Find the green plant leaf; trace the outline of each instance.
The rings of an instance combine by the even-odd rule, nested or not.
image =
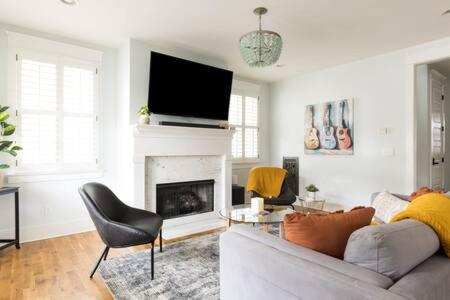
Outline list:
[[[12,135],[15,131],[15,126],[11,124],[8,124],[5,128],[4,126],[3,135],[4,136],[8,136]]]
[[[15,147],[12,147],[11,151],[12,150],[16,151],[23,150],[23,148],[17,145],[13,146]]]
[[[0,112],[0,122],[2,122],[8,119],[9,118],[9,114],[6,112]]]
[[[0,151],[4,151],[2,150],[7,149],[14,143],[11,141],[1,141],[0,144]]]
[[[0,169],[5,169],[11,167],[9,165],[5,164],[0,164]]]
[[[15,156],[13,157],[17,156],[17,152],[13,150],[8,150],[4,151],[4,152],[8,153],[13,156]]]
[[[0,106],[0,113],[5,111],[10,108],[7,106]]]

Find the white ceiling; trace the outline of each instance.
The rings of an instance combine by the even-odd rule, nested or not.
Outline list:
[[[0,0],[0,22],[7,23],[70,38],[107,46],[118,47],[129,37],[149,42],[182,48],[224,60],[235,73],[242,76],[267,81],[274,81],[398,49],[445,37],[450,36],[450,16],[440,17],[443,11],[450,8],[450,0],[244,0],[80,0],[77,6],[65,6],[58,0]],[[257,28],[257,19],[252,12],[257,6],[265,6],[270,10],[263,20],[263,28],[276,31],[283,36],[284,46],[279,63],[284,67],[249,68],[241,60],[238,48],[238,40],[242,34]]]

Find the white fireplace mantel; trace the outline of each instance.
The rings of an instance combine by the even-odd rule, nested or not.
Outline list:
[[[188,127],[163,126],[149,125],[134,125],[132,129],[133,131],[132,141],[133,169],[133,181],[134,207],[155,211],[156,205],[148,205],[148,203],[156,203],[154,192],[149,192],[147,178],[148,167],[146,162],[149,158],[168,157],[175,157],[178,159],[185,157],[217,157],[219,160],[219,178],[217,186],[215,186],[216,192],[219,196],[220,201],[215,203],[213,213],[178,218],[164,221],[164,228],[180,226],[187,228],[190,223],[211,218],[217,219],[217,213],[221,208],[231,205],[231,179],[232,175],[231,142],[234,131],[230,130]],[[177,170],[167,170],[167,172],[173,172]],[[195,166],[191,172],[196,172]],[[192,229],[189,233],[195,233]]]

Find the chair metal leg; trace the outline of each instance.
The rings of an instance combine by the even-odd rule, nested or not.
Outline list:
[[[293,204],[290,204],[290,205],[295,212],[295,208]]]
[[[90,278],[92,278],[97,269],[100,264],[102,260],[105,256],[109,250],[109,246],[106,246],[104,251],[103,252],[94,268],[91,273]]]
[[[152,245],[151,252],[151,280],[154,280],[154,242],[152,242],[151,245]]]
[[[162,244],[163,241],[162,236],[162,229],[160,229],[159,237],[159,241],[160,251],[161,252],[163,251]]]
[[[109,253],[109,249],[111,248],[108,247],[104,256],[104,259],[103,259],[105,262]]]

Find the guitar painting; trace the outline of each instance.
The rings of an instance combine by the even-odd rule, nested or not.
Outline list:
[[[305,148],[310,150],[314,150],[319,148],[320,144],[318,136],[318,131],[314,126],[314,107],[312,106],[308,106],[307,109],[306,116],[308,125],[309,126],[305,128],[305,134],[304,138]]]
[[[331,104],[328,103],[324,106],[326,107],[324,112],[323,123],[323,129],[321,133],[320,134],[320,139],[322,147],[322,148],[327,149],[335,149],[337,144],[335,136],[335,131],[331,124],[330,114],[331,110]]]
[[[346,127],[344,114],[346,106],[346,100],[344,100],[340,102],[340,117],[341,123],[337,130],[338,148],[344,150],[350,148],[352,145],[352,141],[349,133],[349,129]]]
[[[304,148],[305,154],[328,155],[353,155],[354,138],[352,137],[353,131],[353,99],[345,99],[340,101],[335,101],[306,106],[304,124],[305,128],[304,135]],[[320,124],[318,129],[315,124]]]

